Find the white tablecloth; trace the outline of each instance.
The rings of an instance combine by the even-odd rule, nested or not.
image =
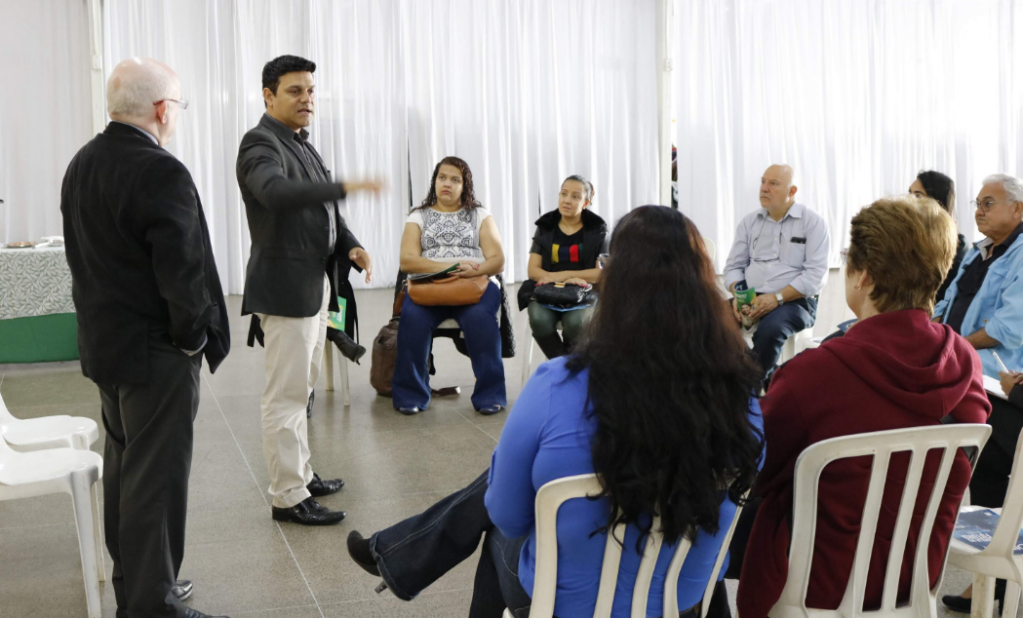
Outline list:
[[[64,247],[45,247],[37,249],[0,249],[0,320],[75,312],[71,289],[71,278]]]

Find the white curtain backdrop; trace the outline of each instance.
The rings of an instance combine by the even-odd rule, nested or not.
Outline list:
[[[74,154],[91,136],[89,19],[85,0],[37,0],[30,2],[0,1],[0,24],[5,24],[0,39],[0,56],[5,60],[0,82],[0,198],[6,202],[0,205],[0,243],[37,240],[43,236],[63,234],[59,207],[60,186],[64,171]]]
[[[404,1],[401,13],[405,53],[410,161],[413,201],[418,204],[425,198],[435,163],[449,153],[465,158],[473,171],[478,199],[493,211],[506,250],[506,275],[515,281],[525,279],[533,224],[539,214],[556,208],[560,183],[569,174],[583,174],[597,187],[593,209],[611,224],[636,205],[657,203],[658,167],[655,37],[655,3],[651,0],[623,3],[616,0],[512,0],[505,2],[480,2],[473,0]]]
[[[920,169],[937,169],[956,180],[959,227],[969,240],[979,240],[969,201],[974,198],[984,176],[999,171],[1023,176],[1023,46],[1023,0],[778,0],[682,0],[675,5],[674,87],[678,156],[679,205],[718,246],[717,267],[722,268],[739,218],[759,207],[757,193],[761,174],[770,163],[790,162],[798,170],[798,199],[822,214],[832,230],[832,265],[847,242],[849,221],[859,209],[882,195],[905,193]]]
[[[190,168],[206,208],[219,269],[227,291],[241,293],[250,242],[234,169],[238,142],[263,112],[260,77],[264,62],[284,52],[303,56],[317,62],[318,113],[312,128],[312,140],[339,179],[379,175],[389,183],[389,191],[379,198],[358,197],[347,201],[346,221],[373,256],[377,270],[373,286],[392,286],[397,273],[400,238],[410,201],[417,204],[425,197],[434,164],[446,154],[466,158],[473,171],[478,198],[493,212],[503,238],[509,281],[524,279],[534,220],[541,211],[554,209],[560,180],[573,172],[588,176],[597,187],[594,210],[612,222],[636,205],[657,200],[656,67],[654,60],[654,0],[624,4],[615,0],[511,0],[507,2],[386,0],[222,0],[107,0],[104,4],[105,70],[128,56],[151,56],[166,61],[178,71],[189,107],[180,117],[178,131],[169,149]]]

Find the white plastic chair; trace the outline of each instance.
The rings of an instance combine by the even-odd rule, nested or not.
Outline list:
[[[999,514],[1000,518],[991,541],[985,549],[979,550],[955,539],[951,542],[948,559],[950,564],[974,573],[971,614],[975,618],[991,618],[993,612],[994,579],[999,578],[1007,580],[1006,596],[1003,602],[1002,616],[1009,618],[1015,617],[1020,596],[1020,589],[1023,585],[1023,555],[1014,555],[1014,548],[1023,523],[1023,473],[1018,473],[1023,449],[1023,434],[1017,442],[1016,451],[1008,489],[1003,508],[993,510]],[[964,511],[981,509],[984,507],[965,507]]]
[[[931,589],[928,554],[933,523],[958,449],[975,447],[978,454],[990,435],[992,427],[981,424],[956,424],[868,433],[825,440],[806,448],[797,460],[794,475],[793,513],[788,578],[779,600],[769,613],[770,618],[934,618],[936,614],[936,595],[941,583],[944,566],[935,586]],[[824,468],[835,460],[873,455],[870,480],[850,577],[843,599],[837,610],[807,609],[805,602],[814,550],[817,515],[818,481]],[[884,582],[881,608],[875,611],[863,612],[864,595],[891,455],[900,452],[910,452],[910,461],[891,545]],[[896,604],[900,576],[909,530],[927,456],[932,449],[944,449],[940,464],[919,530],[920,538],[929,541],[916,543],[909,603],[902,606]]]
[[[818,347],[815,345],[808,345],[807,342],[813,342],[813,329],[811,327],[797,333],[788,339],[783,346],[779,364],[783,364],[791,359],[799,352],[810,347]],[[749,347],[753,348],[753,335],[756,331],[758,325],[754,325],[752,329],[747,330],[743,328],[743,337]]]
[[[558,479],[547,483],[538,491],[535,503],[536,523],[536,564],[530,618],[552,618],[557,584],[557,512],[561,505],[569,499],[598,495],[603,490],[595,473]],[[625,525],[618,525],[607,537],[594,618],[610,618],[623,547],[613,539],[624,539]],[[633,592],[631,618],[646,618],[649,590],[663,539],[660,533],[660,517],[655,517],[644,551]],[[692,543],[683,538],[677,547],[665,578],[662,617],[678,616],[677,596],[678,578]],[[717,579],[741,511],[739,507],[726,533],[713,570],[706,586],[702,604],[702,615],[706,615]],[[515,618],[510,610],[506,609],[503,618]]]
[[[31,419],[18,419],[9,412],[0,395],[0,436],[15,450],[23,452],[55,448],[73,448],[86,451],[99,437],[98,424],[90,418],[61,415],[43,417]]]
[[[324,347],[324,367],[326,375],[326,389],[329,393],[335,390],[334,371],[334,345],[332,341],[327,340]],[[350,390],[348,368],[348,360],[343,356],[338,354],[342,393],[345,407],[350,407],[351,403],[350,398]]]
[[[59,493],[68,493],[72,497],[80,547],[89,618],[102,618],[99,583],[103,571],[101,543],[99,533],[99,513],[95,510],[96,504],[91,498],[94,486],[102,476],[102,457],[92,451],[67,448],[59,448],[25,453],[14,451],[4,440],[0,440],[0,501],[19,499]]]

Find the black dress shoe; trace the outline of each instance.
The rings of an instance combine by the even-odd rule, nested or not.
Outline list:
[[[952,611],[970,614],[972,609],[972,599],[963,597],[959,595],[946,595],[942,597],[942,603]],[[1001,614],[1004,602],[1005,588],[1005,580],[996,580],[994,599],[998,604],[998,611],[997,616]]]
[[[942,598],[942,603],[949,609],[956,612],[966,613],[969,614],[972,606],[971,599],[963,597],[959,595],[944,595]]]
[[[327,329],[327,339],[333,342],[338,348],[341,354],[346,358],[358,364],[360,359],[366,354],[366,348],[360,345],[353,340],[343,331],[331,328]]]
[[[344,519],[347,514],[343,511],[332,511],[325,509],[318,504],[314,498],[310,497],[291,508],[272,507],[272,518],[276,521],[289,522],[312,526],[321,526],[337,524]]]
[[[414,406],[412,407],[399,407],[395,409],[404,415],[409,415],[409,416],[418,414],[424,411],[423,409]]]
[[[347,538],[347,547],[349,554],[353,561],[363,569],[372,575],[380,577],[380,572],[370,550],[370,543],[368,539],[363,538],[359,532],[352,530]]]
[[[191,608],[187,608],[183,618],[230,618],[226,616],[212,616]]]
[[[314,478],[306,487],[313,497],[320,497],[330,495],[339,491],[344,485],[343,479],[323,480],[314,472]]]
[[[491,415],[496,414],[503,410],[503,406],[497,405],[480,408],[477,408],[476,411],[484,415]]]
[[[189,580],[178,580],[172,588],[171,591],[174,596],[181,602],[185,601],[193,595],[193,582]]]

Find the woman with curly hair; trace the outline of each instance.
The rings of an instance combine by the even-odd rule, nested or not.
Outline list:
[[[751,395],[761,376],[716,288],[713,269],[694,224],[675,209],[645,205],[626,215],[615,229],[602,279],[602,294],[588,329],[571,355],[545,362],[527,383],[508,418],[488,472],[424,512],[364,539],[356,530],[348,538],[349,553],[362,568],[379,577],[401,599],[410,600],[453,567],[473,555],[482,537],[483,548],[475,579],[470,618],[499,618],[506,607],[525,617],[531,604],[536,556],[534,502],[539,488],[551,480],[596,472],[604,489],[599,499],[571,499],[559,509],[556,615],[561,618],[591,618],[595,609],[607,532],[619,523],[627,525],[612,617],[627,618],[645,536],[651,531],[653,513],[660,515],[664,540],[649,593],[648,616],[660,616],[666,572],[675,549],[682,537],[693,541],[678,582],[678,607],[696,612],[737,505],[754,480],[763,450],[759,406]]]
[[[494,277],[504,269],[504,256],[499,234],[493,216],[475,199],[472,174],[466,162],[450,155],[435,166],[428,196],[408,217],[401,241],[400,268],[406,274],[439,272],[458,262],[456,276],[470,278],[485,275],[492,278],[479,303],[459,306],[423,306],[406,297],[402,307],[397,340],[397,355],[392,381],[393,404],[396,410],[408,415],[420,413],[427,408],[431,397],[428,366],[433,330],[446,319],[455,319],[463,333],[477,382],[472,397],[474,408],[482,414],[497,414],[507,403],[499,326],[496,317],[500,308],[501,294]]]

